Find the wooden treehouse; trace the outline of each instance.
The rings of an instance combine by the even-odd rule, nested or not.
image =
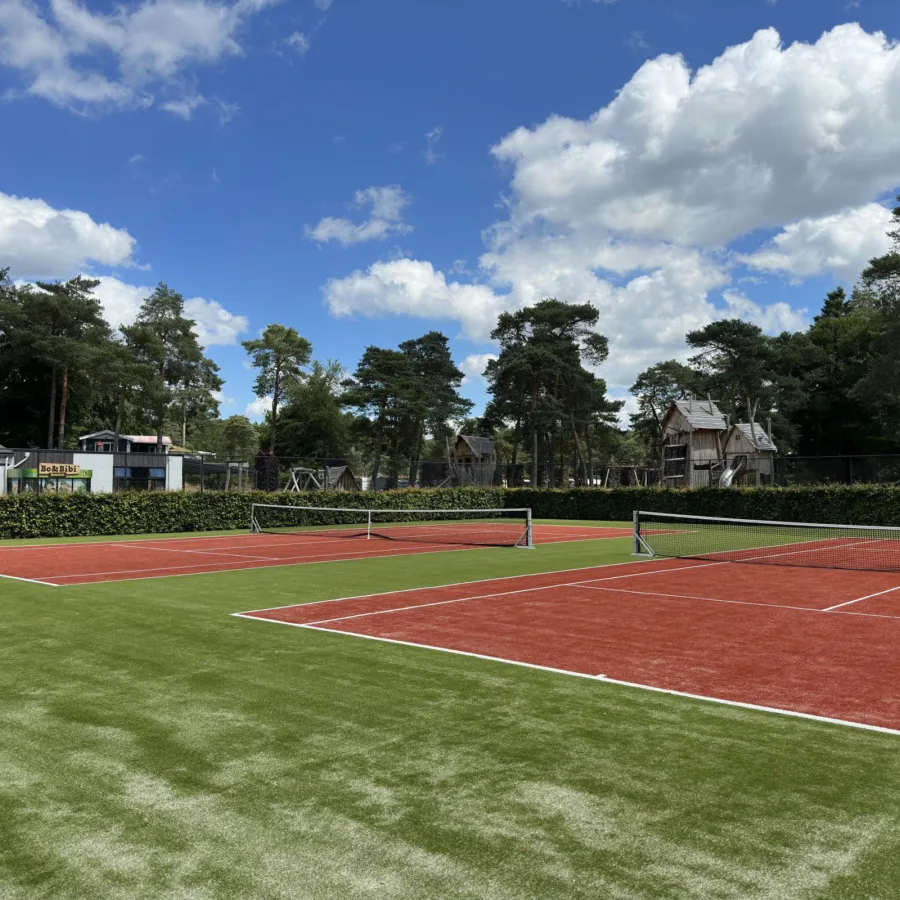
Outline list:
[[[731,427],[725,440],[724,451],[727,467],[735,472],[734,478],[744,484],[761,485],[770,485],[775,483],[777,448],[771,436],[771,424],[764,430],[752,417],[749,423],[738,423]]]
[[[707,486],[717,482],[725,451],[724,444],[728,426],[726,417],[711,399],[699,399],[689,394],[685,398],[673,401],[662,421],[662,482],[665,486],[676,487]]]
[[[453,480],[457,486],[490,486],[494,483],[497,461],[495,445],[493,439],[477,436],[467,435],[459,435],[451,453],[449,462]]]

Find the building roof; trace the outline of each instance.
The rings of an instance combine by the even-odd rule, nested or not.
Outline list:
[[[466,435],[460,435],[458,439],[464,441],[471,449],[475,455],[482,456],[488,456],[494,453],[494,442],[492,439],[478,436]]]
[[[157,439],[156,435],[131,435],[122,433],[118,436],[133,443],[152,444],[157,444]],[[93,433],[80,436],[79,440],[87,440],[92,438],[111,437],[115,437],[115,433],[111,428]],[[165,445],[172,445],[172,441],[170,437],[164,436],[161,441]]]
[[[724,431],[727,427],[726,417],[718,408],[715,403],[707,399],[693,398],[674,400],[665,418],[668,420],[676,409],[682,414],[693,430],[715,430]]]
[[[771,438],[758,423],[754,423],[752,430],[749,423],[740,423],[733,427],[739,429],[746,439],[759,451],[768,451],[777,452],[777,448]]]

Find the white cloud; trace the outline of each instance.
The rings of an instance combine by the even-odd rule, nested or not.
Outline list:
[[[196,110],[202,106],[206,105],[207,101],[204,97],[195,93],[184,95],[181,99],[166,102],[161,104],[162,109],[186,120],[190,120]]]
[[[799,278],[829,273],[845,281],[852,281],[871,258],[882,255],[890,249],[891,242],[886,233],[894,227],[891,211],[875,202],[818,219],[807,218],[788,225],[768,244],[756,252],[742,257],[743,261],[756,269],[783,272]]]
[[[302,56],[306,55],[310,48],[310,40],[303,32],[295,31],[285,39],[283,43],[290,49]]]
[[[779,227],[806,217],[819,218],[866,202],[900,183],[900,118],[885,113],[895,108],[900,86],[900,48],[880,33],[868,34],[857,25],[842,25],[823,35],[817,43],[783,46],[775,29],[760,31],[747,43],[730,48],[711,64],[692,73],[681,56],[662,55],[645,63],[612,101],[585,121],[555,116],[534,128],[517,128],[492,149],[497,159],[513,166],[514,222],[520,225],[538,220],[565,228],[597,227],[633,237],[719,245],[756,229]]]
[[[231,313],[216,301],[198,297],[185,300],[185,314],[196,321],[195,333],[203,347],[235,345],[240,335],[248,332],[249,324],[247,317]],[[153,293],[154,288],[128,284],[114,277],[100,277],[100,283],[95,293],[104,309],[105,316],[113,328],[133,323],[144,299]]]
[[[490,361],[498,358],[497,354],[491,353],[482,353],[480,354],[471,354],[465,357],[460,364],[459,368],[463,371],[464,376],[462,384],[470,384],[483,378],[485,369]]]
[[[272,398],[268,397],[264,398],[257,398],[246,405],[244,415],[253,422],[260,422],[264,420],[267,413],[271,410]]]
[[[314,0],[314,6],[321,11],[325,12],[329,10],[332,4],[333,0]]]
[[[177,91],[192,70],[243,53],[236,36],[249,17],[277,0],[238,0],[230,5],[206,0],[142,0],[135,4],[114,6],[109,13],[92,11],[72,0],[50,0],[48,8],[25,0],[1,0],[0,5],[0,64],[18,72],[26,93],[42,97],[58,105],[79,109],[147,106],[155,102],[151,90]],[[180,116],[197,92],[191,91],[186,97],[176,96],[163,105]]]
[[[430,165],[436,164],[442,157],[437,151],[436,147],[442,136],[442,127],[438,125],[429,131],[425,136],[426,147],[424,152],[426,163]]]
[[[689,357],[684,335],[718,318],[734,316],[758,323],[768,334],[804,326],[807,312],[786,302],[791,287],[773,303],[753,298],[751,282],[740,278],[745,294],[732,284],[745,267],[802,278],[829,272],[851,282],[869,257],[886,250],[890,213],[872,201],[900,185],[900,116],[891,115],[900,94],[900,47],[853,24],[834,28],[814,44],[783,46],[774,30],[762,31],[693,74],[679,56],[660,56],[644,64],[609,104],[585,120],[552,116],[536,127],[515,129],[493,148],[494,157],[509,166],[508,218],[486,229],[477,277],[456,281],[426,260],[400,259],[380,263],[324,285],[325,298],[333,315],[402,315],[460,322],[466,336],[483,343],[502,310],[520,308],[546,297],[593,304],[600,312],[598,330],[610,339],[610,358],[600,371],[614,389],[626,388],[641,370],[662,359]],[[761,231],[776,230],[776,237],[754,252],[744,248]],[[742,255],[729,250],[730,242],[742,238]]]
[[[741,291],[730,289],[723,292],[723,298],[727,305],[728,318],[739,318],[756,324],[769,334],[777,334],[783,331],[795,331],[807,325],[808,311],[804,309],[794,309],[785,302],[775,302],[764,307],[747,298]]]
[[[237,403],[235,399],[224,395],[223,391],[211,391],[211,394],[217,403],[218,403],[222,406],[233,406]]]
[[[402,221],[404,209],[410,203],[410,198],[398,184],[381,187],[370,187],[356,192],[354,198],[354,206],[361,209],[369,209],[369,218],[358,224],[346,218],[324,217],[314,228],[306,227],[306,237],[324,244],[332,239],[346,246],[370,240],[382,240],[392,235],[409,233],[413,228]]]
[[[372,264],[367,271],[357,271],[345,278],[329,280],[324,289],[329,310],[336,316],[359,314],[369,317],[398,314],[429,318],[460,321],[467,335],[480,339],[493,327],[497,316],[506,306],[505,299],[496,295],[489,287],[448,282],[444,274],[435,270],[430,262],[405,258]]]
[[[128,266],[133,264],[132,255],[137,241],[126,231],[105,223],[97,223],[85,212],[67,209],[55,209],[41,199],[22,198],[0,193],[0,265],[10,267],[15,276],[44,278],[67,277],[76,270],[94,264],[109,266]]]

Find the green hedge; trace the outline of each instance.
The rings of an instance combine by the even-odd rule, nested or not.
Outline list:
[[[743,488],[722,489],[716,488],[687,489],[643,488],[545,490],[518,489],[503,491],[506,506],[531,507],[536,518],[601,520],[630,520],[634,509],[723,517],[822,523],[883,525],[900,525],[900,487],[855,485],[851,486],[815,486]]]
[[[316,492],[264,494],[209,492],[198,493],[122,492],[111,494],[38,495],[29,494],[0,497],[0,538],[33,538],[154,533],[171,533],[248,528],[251,502],[389,509],[432,508],[438,509],[531,507],[536,518],[599,520],[630,520],[633,509],[638,509],[741,518],[857,524],[900,525],[900,488],[878,486],[801,487],[787,488],[757,488],[674,490],[647,488],[545,490],[517,489],[409,490],[354,494]]]
[[[0,538],[37,538],[186,532],[249,528],[250,510],[252,502],[297,505],[356,507],[387,509],[422,508],[448,509],[461,508],[503,508],[502,490],[459,489],[455,490],[411,490],[353,494],[329,492],[269,493],[204,492],[198,493],[156,492],[120,492],[108,494],[79,493],[70,495],[34,494],[0,496]]]

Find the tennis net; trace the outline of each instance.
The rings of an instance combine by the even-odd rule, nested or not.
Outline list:
[[[841,525],[721,518],[641,511],[634,512],[634,553],[641,556],[687,558],[773,565],[889,572],[900,571],[900,527]]]
[[[332,508],[270,504],[253,504],[251,512],[251,531],[258,533],[298,535],[326,539],[373,539],[470,546],[488,546],[533,547],[531,509],[370,509]]]

